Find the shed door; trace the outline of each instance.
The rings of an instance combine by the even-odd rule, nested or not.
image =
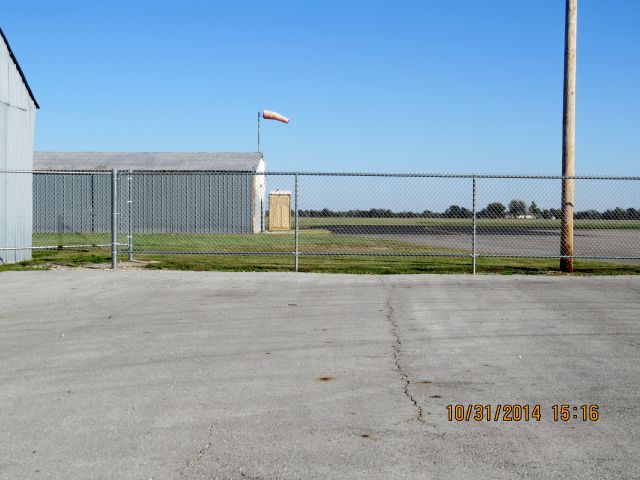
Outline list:
[[[269,230],[290,230],[290,195],[270,195],[269,222]]]

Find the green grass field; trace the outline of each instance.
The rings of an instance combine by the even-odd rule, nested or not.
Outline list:
[[[300,235],[309,251],[329,251],[352,252],[358,250],[368,252],[392,252],[400,250],[407,253],[430,251],[429,247],[389,240],[370,239],[364,236],[350,237],[343,235],[331,235],[329,231],[321,228],[342,225],[367,225],[455,227],[471,226],[471,219],[386,218],[363,218],[330,217],[326,218],[300,218]],[[293,242],[293,234],[289,232],[276,233],[250,234],[243,235],[223,234],[218,235],[198,234],[135,234],[134,241],[137,249],[152,250],[178,250],[187,248],[191,250],[266,251],[289,251]],[[94,245],[107,245],[111,243],[110,233],[52,233],[34,233],[33,238],[33,246]],[[560,220],[530,219],[479,219],[477,223],[478,227],[523,228],[560,228]],[[640,230],[640,221],[590,220],[575,220],[575,229]],[[119,238],[122,243],[126,243],[126,234],[121,234]],[[455,250],[439,250],[445,253],[456,253]]]
[[[193,252],[204,251],[243,252],[294,252],[294,234],[290,232],[268,233],[258,234],[135,234],[134,245],[136,251],[186,251]],[[334,235],[327,231],[314,229],[300,232],[299,241],[301,248],[306,252],[370,253],[374,254],[405,253],[409,254],[422,253],[469,253],[462,250],[438,248],[391,240],[384,240],[359,236]],[[103,245],[108,245],[111,241],[110,236],[105,234],[84,234],[66,233],[61,235],[53,234],[34,234],[34,246]],[[127,243],[126,235],[119,235],[119,243]]]
[[[472,273],[471,259],[467,257],[386,257],[364,256],[336,256],[302,255],[300,259],[299,270],[303,272],[363,274],[403,274],[438,273],[443,274]],[[231,255],[135,254],[138,268],[204,271],[251,271],[255,272],[278,271],[291,271],[295,268],[293,256],[261,255]],[[60,267],[94,267],[102,264],[106,269],[111,261],[110,250],[105,248],[74,250],[48,250],[34,251],[33,260],[16,264],[0,265],[0,272],[11,270],[39,270]],[[478,258],[477,263],[477,273],[512,274],[560,274],[558,259]],[[582,275],[596,274],[601,275],[640,274],[640,265],[625,265],[598,261],[575,260],[575,274]],[[120,261],[126,260],[126,253],[122,252]]]
[[[382,274],[393,273],[471,273],[471,261],[468,250],[444,248],[386,239],[372,238],[362,235],[336,235],[323,228],[302,229],[299,235],[301,271],[336,273]],[[294,233],[290,232],[266,233],[257,234],[231,234],[227,235],[193,234],[135,234],[134,239],[135,260],[147,261],[143,268],[160,269],[241,271],[291,271],[293,267]],[[66,245],[101,245],[105,247],[40,250],[34,251],[32,261],[14,265],[0,265],[0,270],[51,268],[56,265],[69,266],[110,263],[110,234],[52,233],[38,233],[33,236],[34,245],[56,247]],[[554,259],[478,258],[477,271],[481,273],[557,273],[559,261]],[[304,218],[300,225],[306,227],[326,225],[394,225],[430,225],[434,226],[469,225],[469,219],[401,219],[337,218]],[[602,261],[575,260],[576,272],[584,274],[640,274],[640,265],[626,265]],[[501,226],[507,228],[511,226],[539,228],[558,227],[559,222],[551,220],[525,220],[488,219],[479,221],[480,225]],[[584,221],[581,228],[617,228],[623,230],[640,227],[640,222]],[[233,252],[271,252],[283,255],[233,255]],[[312,255],[315,253],[370,254],[353,256]],[[405,257],[373,256],[399,253],[413,255]],[[204,251],[229,253],[224,255],[197,254]],[[119,241],[124,245],[127,241],[126,234],[120,234]],[[126,247],[121,247],[121,260],[126,259]],[[458,255],[462,257],[429,257],[429,255]],[[178,254],[179,250],[193,254]]]
[[[422,226],[445,227],[471,226],[471,219],[386,218],[361,218],[330,217],[326,218],[300,218],[300,235],[308,251],[328,251],[351,252],[360,251],[386,253],[400,251],[407,253],[435,251],[428,247],[388,240],[370,239],[363,236],[352,237],[332,235],[322,226],[356,225]],[[251,235],[159,234],[135,234],[134,241],[137,249],[154,250],[170,250],[174,251],[182,249],[196,250],[261,251],[288,251],[293,243],[292,234],[288,232]],[[110,233],[53,233],[37,233],[33,235],[33,246],[94,245],[107,245],[111,243]],[[525,228],[537,229],[546,228],[560,229],[560,220],[530,219],[479,219],[477,223],[478,227]],[[575,229],[636,230],[640,231],[640,221],[590,220],[575,220]],[[120,234],[120,242],[126,243],[126,234]],[[456,250],[438,250],[443,253],[456,253]]]

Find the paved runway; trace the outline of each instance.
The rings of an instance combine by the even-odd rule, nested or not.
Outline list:
[[[0,479],[264,479],[527,478],[636,479],[640,477],[640,277],[374,276],[71,270],[34,272],[4,272],[0,276]],[[514,404],[541,405],[541,421],[448,421],[448,404]],[[599,421],[552,421],[553,404],[599,405]]]
[[[472,228],[464,226],[413,226],[391,225],[336,225],[332,226],[317,226],[340,235],[362,236],[435,247],[472,251]],[[560,242],[560,229],[517,227],[490,227],[482,226],[477,228],[477,250],[479,254],[526,256],[559,256]],[[608,229],[574,229],[575,255],[599,257],[607,256],[614,257],[640,257],[640,230]],[[626,263],[639,263],[640,260],[625,260]],[[304,238],[301,239],[301,248],[304,249]]]

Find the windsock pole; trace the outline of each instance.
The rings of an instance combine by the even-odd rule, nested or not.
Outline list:
[[[289,118],[285,117],[282,115],[276,112],[265,110],[258,112],[258,130],[257,134],[258,144],[258,152],[260,152],[260,121],[261,117],[266,120],[276,120],[280,122],[288,124],[290,122]]]

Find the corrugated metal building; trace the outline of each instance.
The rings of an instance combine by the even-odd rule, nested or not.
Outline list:
[[[124,173],[131,170],[131,211],[132,231],[136,233],[255,233],[263,231],[265,203],[265,176],[259,174],[266,170],[262,153],[218,152],[193,153],[175,152],[34,152],[34,169],[50,173],[34,175],[33,186],[34,232],[108,232],[111,224],[111,175],[52,174],[51,171],[106,172],[115,168]],[[126,214],[128,194],[127,174],[120,177],[120,210]]]
[[[31,175],[27,173],[6,173],[11,170],[25,171],[32,170],[35,111],[39,107],[4,34],[0,28],[0,204],[0,248],[22,248],[18,250],[0,250],[0,263],[11,263],[31,259],[32,231],[32,192]]]

